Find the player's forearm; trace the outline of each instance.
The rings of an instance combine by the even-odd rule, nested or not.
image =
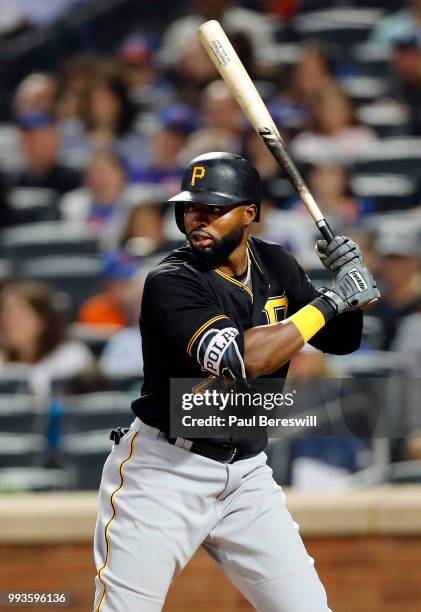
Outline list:
[[[244,360],[247,377],[251,378],[255,378],[275,372],[285,363],[289,361],[293,355],[303,347],[304,343],[303,337],[293,323],[287,321],[285,322],[251,328],[244,333]]]
[[[279,368],[290,360],[294,354],[302,348],[335,314],[334,309],[322,298],[318,298],[303,308],[283,322],[271,325],[252,328],[244,332],[244,360],[246,372],[249,378],[254,378],[276,372]]]

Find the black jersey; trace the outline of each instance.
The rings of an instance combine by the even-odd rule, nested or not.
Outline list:
[[[248,246],[252,269],[252,289],[217,269],[207,269],[198,262],[188,244],[174,251],[149,273],[145,283],[140,318],[144,364],[144,382],[140,397],[131,404],[136,415],[149,425],[169,432],[170,410],[170,378],[207,378],[210,374],[203,371],[197,357],[199,343],[209,329],[235,328],[238,333],[236,340],[243,357],[244,349],[243,333],[249,328],[281,321],[312,301],[319,295],[310,280],[290,253],[278,244],[251,237]],[[337,354],[351,353],[359,347],[362,333],[362,311],[355,311],[336,316],[311,339],[310,343],[321,351]],[[241,446],[244,451],[260,452],[267,441],[253,437],[243,439],[235,446]],[[285,364],[270,376],[274,378],[286,378],[289,364]]]

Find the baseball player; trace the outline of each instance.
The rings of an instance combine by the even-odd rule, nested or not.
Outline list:
[[[144,359],[144,383],[141,396],[131,404],[136,417],[128,431],[114,432],[115,443],[104,467],[99,497],[99,511],[95,533],[96,589],[95,612],[156,612],[162,609],[170,585],[201,545],[219,563],[226,574],[256,609],[262,612],[328,612],[327,596],[285,503],[283,492],[273,479],[263,451],[268,440],[250,432],[250,437],[220,441],[214,438],[190,440],[170,437],[170,378],[203,378],[213,376],[240,379],[270,375],[285,379],[290,358],[308,342],[320,350],[343,355],[359,348],[362,328],[361,306],[380,296],[370,272],[363,265],[359,246],[346,237],[336,237],[329,245],[319,240],[318,251],[325,266],[333,272],[333,287],[316,290],[296,261],[282,246],[249,236],[250,225],[260,219],[259,175],[243,157],[226,153],[210,153],[192,160],[182,177],[182,191],[173,198],[177,225],[187,238],[186,245],[172,252],[149,274],[144,287],[140,322]],[[219,353],[216,361],[207,359],[211,351]]]

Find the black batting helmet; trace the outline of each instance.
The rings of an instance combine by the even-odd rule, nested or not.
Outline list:
[[[181,192],[169,200],[175,202],[175,215],[178,228],[185,234],[184,219],[184,203],[200,203],[217,206],[228,206],[254,203],[257,207],[257,213],[254,221],[258,222],[260,217],[260,178],[256,169],[245,159],[238,155],[221,152],[212,152],[194,158],[189,164],[183,175],[181,185]]]

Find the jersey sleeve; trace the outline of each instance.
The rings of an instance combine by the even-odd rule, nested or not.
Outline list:
[[[178,270],[154,275],[148,279],[145,285],[142,303],[142,317],[144,313],[163,329],[166,338],[175,344],[185,354],[198,361],[204,371],[219,376],[245,377],[243,335],[233,321],[225,314],[205,282],[193,273]]]
[[[338,315],[329,321],[309,342],[313,346],[321,351],[333,354],[348,354],[358,349],[361,343],[363,320],[363,315],[361,310],[356,310]],[[319,294],[310,279],[292,255],[289,256],[290,270],[290,281],[291,305],[290,314],[297,312],[301,308],[313,301]]]

